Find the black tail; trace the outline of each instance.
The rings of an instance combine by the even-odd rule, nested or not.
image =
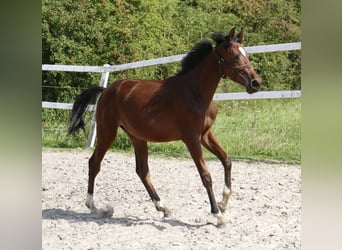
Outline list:
[[[85,124],[83,119],[83,115],[86,110],[89,103],[100,93],[105,89],[102,87],[92,87],[82,92],[76,99],[73,105],[72,112],[69,121],[70,124],[68,130],[68,134],[71,134],[77,131],[81,128],[85,131],[85,127],[84,129]]]

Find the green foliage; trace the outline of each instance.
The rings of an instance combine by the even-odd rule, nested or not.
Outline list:
[[[228,32],[231,27],[244,28],[245,34],[245,46],[301,41],[300,23],[300,1],[272,0],[268,1],[258,0],[252,1],[244,0],[218,1],[194,0],[167,0],[163,1],[153,0],[122,0],[114,1],[66,0],[62,1],[52,0],[42,0],[42,64],[98,65],[108,64],[119,64],[178,54],[187,53],[195,43],[204,38],[208,38],[211,33],[218,31]],[[263,77],[263,90],[288,89],[300,89],[300,52],[293,52],[271,53],[251,55],[251,60],[256,69]],[[80,90],[92,86],[99,84],[100,74],[57,72],[43,71],[42,77],[43,91],[42,95],[44,101],[60,101],[65,102],[73,99]],[[126,78],[161,79],[174,75],[179,67],[179,63],[173,63],[162,65],[124,71],[111,74],[111,79]]]

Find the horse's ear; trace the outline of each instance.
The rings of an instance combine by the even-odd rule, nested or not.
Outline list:
[[[242,30],[238,33],[237,38],[239,43],[242,43],[244,36],[243,29],[240,29]]]
[[[230,31],[228,37],[227,35],[227,40],[230,41],[232,41],[235,35],[235,27],[233,27]]]

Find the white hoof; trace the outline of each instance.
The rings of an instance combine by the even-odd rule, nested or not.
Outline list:
[[[221,212],[220,212],[216,214],[212,214],[215,215],[213,216],[217,218],[217,225],[218,227],[222,227],[226,225],[227,223],[226,219],[224,218]]]

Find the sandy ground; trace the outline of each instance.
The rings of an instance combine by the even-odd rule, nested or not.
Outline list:
[[[42,249],[189,249],[300,249],[301,217],[301,173],[300,166],[233,161],[232,177],[233,193],[225,217],[229,223],[223,228],[216,227],[216,219],[210,215],[210,207],[206,193],[193,162],[188,159],[150,157],[149,161],[152,181],[163,203],[172,210],[171,218],[163,218],[163,214],[156,211],[146,191],[135,172],[135,162],[133,154],[107,153],[103,162],[101,171],[96,179],[94,199],[96,205],[100,208],[108,204],[114,207],[114,217],[100,219],[91,215],[85,205],[87,182],[87,163],[92,151],[74,150],[70,151],[50,150],[42,150]],[[218,161],[207,161],[212,177],[217,201],[221,200],[221,194],[223,186],[223,168]]]

